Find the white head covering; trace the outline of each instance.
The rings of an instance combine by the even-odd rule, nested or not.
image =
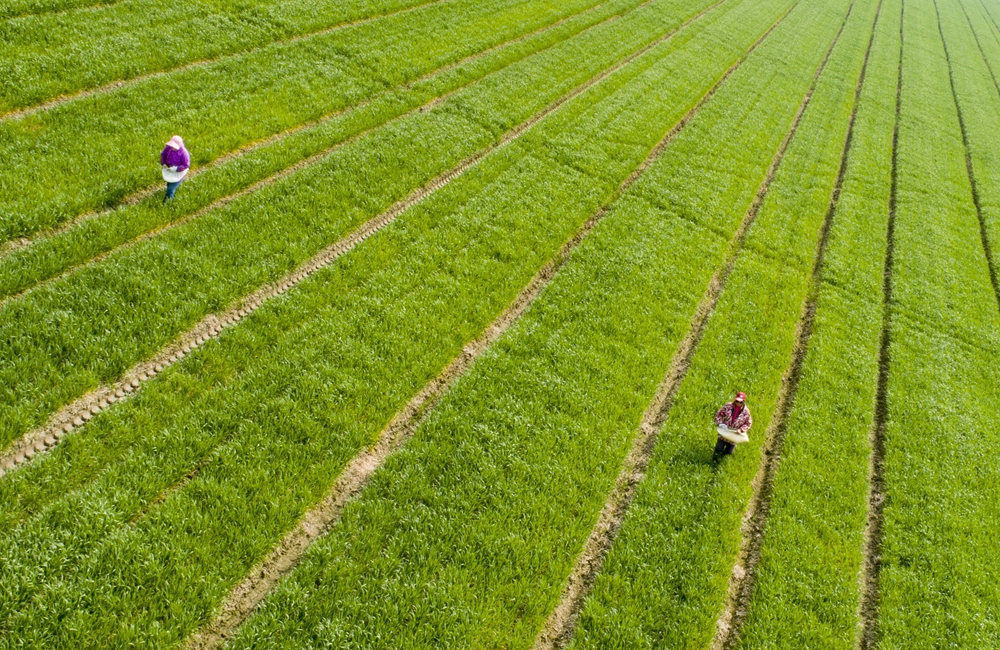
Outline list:
[[[178,135],[174,135],[166,144],[175,150],[179,150],[184,147],[183,139]]]

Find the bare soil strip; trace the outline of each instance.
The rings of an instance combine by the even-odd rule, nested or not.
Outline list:
[[[398,87],[354,104],[326,114],[318,118],[291,127],[266,138],[245,145],[222,155],[209,163],[191,170],[188,180],[231,161],[281,141],[296,133],[321,126],[338,117],[360,111],[391,92],[398,91]],[[84,213],[34,236],[12,240],[0,245],[0,257],[28,247],[40,241],[57,236],[84,222],[107,215],[123,207],[136,204],[156,193],[164,185],[161,181],[137,191],[125,197],[111,206],[102,210]],[[605,5],[610,0],[603,0],[597,4],[536,30],[518,36],[452,63],[436,69],[401,85],[405,87],[424,82],[481,59],[497,51],[557,28],[568,21],[596,10]],[[425,110],[435,103],[479,81],[481,77],[472,80],[412,110],[383,122],[334,145],[302,161],[317,159],[351,142],[375,129]],[[611,16],[582,30],[573,36],[577,36],[649,4],[655,0],[647,0],[623,13]],[[225,196],[205,208],[201,212],[223,204],[248,192],[243,192]],[[560,41],[527,55],[534,56],[564,41]],[[285,169],[260,181],[278,180]],[[494,72],[504,69],[528,57],[523,57]],[[130,244],[133,240],[111,250],[116,250]],[[190,215],[183,220],[190,220],[194,215]],[[80,264],[93,261],[93,257]],[[179,224],[174,222],[163,227]]]
[[[265,300],[281,294],[351,250],[366,239],[391,223],[402,213],[463,174],[492,152],[513,142],[564,104],[625,67],[727,0],[719,0],[668,32],[591,78],[510,131],[494,144],[468,158],[400,201],[386,211],[364,223],[348,236],[322,250],[276,283],[262,287],[247,296],[225,311],[208,315],[148,360],[140,362],[124,373],[116,383],[101,386],[69,403],[51,416],[45,425],[29,432],[0,452],[0,475],[55,446],[61,438],[87,422],[94,416],[136,390],[146,381],[178,361],[195,348],[220,335],[224,327],[237,323],[260,306]]]
[[[938,4],[935,0],[935,6],[938,22],[939,32],[945,52],[948,65],[950,86],[958,116],[965,154],[965,163],[973,200],[979,222],[981,239],[986,259],[993,290],[1000,310],[1000,289],[992,250],[981,205],[978,187],[972,161],[972,155],[967,132],[964,114],[957,96],[954,80],[954,72],[949,50],[944,36]],[[1000,86],[997,86],[997,80],[980,44],[974,28],[961,0],[959,0],[984,62],[989,71],[994,84],[1000,94]]]
[[[359,26],[378,20],[418,10],[435,5],[444,3],[450,0],[431,0],[424,3],[389,12],[374,15],[352,21],[343,22],[315,31],[269,42],[249,49],[191,62],[172,68],[153,72],[126,79],[114,81],[104,85],[66,95],[62,95],[35,105],[13,110],[0,115],[0,122],[18,120],[40,112],[49,110],[67,103],[137,85],[148,80],[205,66],[223,61],[253,54],[269,47],[291,44],[328,34],[340,30]]]
[[[884,299],[874,423],[870,436],[871,450],[869,474],[868,512],[863,551],[862,573],[860,577],[861,597],[859,607],[861,625],[857,647],[861,650],[875,650],[877,640],[880,593],[881,544],[883,535],[883,511],[886,495],[884,476],[885,442],[885,431],[888,418],[887,388],[891,359],[892,273],[894,262],[894,236],[897,204],[898,170],[897,161],[903,64],[905,0],[902,1],[900,17],[900,48],[897,78],[895,121],[892,144],[890,201],[887,231],[887,245],[883,281]]]
[[[740,552],[730,580],[726,605],[712,649],[731,650],[737,647],[742,626],[748,613],[765,536],[774,481],[780,463],[788,420],[794,404],[812,332],[823,269],[823,262],[831,228],[835,217],[850,155],[858,106],[882,7],[880,0],[876,13],[860,73],[856,84],[852,109],[836,179],[830,202],[822,223],[811,276],[809,293],[796,328],[792,359],[784,374],[773,417],[767,431],[759,470],[753,481],[754,493],[743,519]]]
[[[658,433],[668,416],[677,391],[681,385],[712,314],[725,287],[726,281],[735,264],[788,146],[810,101],[816,83],[843,29],[842,25],[814,76],[812,85],[802,100],[789,131],[780,145],[747,213],[730,242],[726,261],[714,274],[698,307],[687,334],[680,344],[669,370],[643,417],[639,435],[635,440],[612,492],[573,570],[561,601],[536,639],[535,650],[563,648],[571,641],[580,612],[619,530],[629,506],[645,474],[646,467],[654,449]],[[754,46],[755,49],[779,23],[775,23]]]

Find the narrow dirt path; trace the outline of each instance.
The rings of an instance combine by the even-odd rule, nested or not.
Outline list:
[[[296,125],[263,139],[244,145],[192,170],[188,180],[261,149],[280,142],[297,133],[320,127],[339,117],[358,112],[404,87],[426,82],[484,58],[498,51],[560,27],[567,22],[603,7],[610,0],[603,0],[597,4],[545,26],[495,45],[457,61],[428,72],[406,83],[357,103],[326,114],[318,118]],[[33,236],[8,241],[0,246],[0,258],[14,252],[28,248],[38,242],[53,238],[87,221],[105,216],[121,208],[139,203],[163,188],[161,181],[125,197],[111,206],[102,210],[86,212]],[[290,166],[294,166],[309,159],[326,154],[373,130],[427,109],[436,102],[472,85],[485,77],[477,77],[407,112],[389,119]],[[650,4],[653,0],[646,0],[640,4],[619,14],[615,14],[572,35],[517,59],[489,73],[499,72],[524,59],[546,51],[564,41],[577,36]],[[231,200],[247,192],[242,191],[221,197],[203,211],[227,199]],[[284,169],[260,181],[265,181],[279,176]],[[24,289],[22,293],[51,278],[47,278]],[[132,240],[107,251],[112,251],[130,244]],[[93,257],[81,262],[78,266],[94,260]],[[164,226],[178,224],[173,222]]]
[[[780,463],[788,420],[794,404],[813,328],[823,268],[823,263],[831,229],[836,213],[850,155],[859,100],[862,92],[882,6],[881,0],[878,6],[855,89],[852,108],[835,183],[830,202],[822,223],[811,275],[809,293],[797,324],[791,362],[784,374],[773,417],[768,429],[758,472],[753,481],[754,492],[743,519],[739,556],[730,579],[726,605],[717,627],[717,635],[712,645],[713,650],[731,650],[737,648],[742,627],[748,614],[764,541],[774,480]]]
[[[96,87],[56,97],[34,105],[9,111],[0,115],[0,122],[18,120],[72,102],[133,86],[149,80],[206,66],[223,61],[253,54],[270,47],[291,44],[322,36],[340,30],[359,26],[378,20],[422,9],[430,6],[446,3],[450,0],[431,0],[420,4],[393,11],[335,24],[318,30],[282,39],[275,40],[249,49],[229,53],[215,57],[195,61],[171,68],[144,74],[127,79],[118,80]]]
[[[862,573],[860,578],[861,598],[859,606],[861,625],[858,642],[859,650],[875,650],[878,628],[880,560],[883,525],[883,510],[886,494],[884,478],[885,432],[888,415],[887,388],[891,358],[892,274],[894,263],[894,251],[898,180],[898,148],[903,65],[905,0],[902,0],[900,15],[900,46],[896,93],[895,120],[892,142],[890,200],[887,233],[887,244],[883,280],[884,301],[883,306],[883,321],[879,357],[879,371],[876,391],[875,420],[870,436],[871,452],[869,471],[868,513],[863,551]]]
[[[402,213],[463,174],[491,153],[513,142],[561,106],[625,67],[727,0],[720,0],[666,33],[594,76],[510,131],[494,144],[468,158],[400,201],[381,214],[364,223],[348,236],[329,246],[276,283],[256,290],[225,311],[208,315],[148,360],[140,362],[124,373],[116,383],[101,386],[69,403],[53,414],[45,425],[29,432],[0,452],[0,476],[58,444],[60,439],[88,421],[94,416],[141,387],[143,383],[182,358],[196,347],[221,334],[224,327],[237,323],[260,306],[265,300],[281,294],[351,250],[366,239],[391,223]]]
[[[617,534],[642,479],[656,443],[657,435],[667,418],[672,404],[706,328],[708,321],[722,294],[728,276],[734,267],[750,229],[757,216],[783,157],[808,105],[817,81],[847,21],[847,16],[814,76],[812,84],[799,106],[790,129],[781,143],[747,213],[730,242],[726,260],[713,276],[698,307],[688,332],[680,344],[671,365],[653,400],[644,414],[639,433],[624,463],[623,468],[590,536],[584,546],[564,591],[562,600],[552,613],[536,639],[534,650],[545,650],[564,647],[571,641],[581,610]],[[754,45],[747,53],[726,75],[735,69],[793,9],[794,4]]]

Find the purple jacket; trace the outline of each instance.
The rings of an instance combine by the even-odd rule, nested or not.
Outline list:
[[[178,171],[182,171],[189,168],[190,164],[190,157],[188,152],[184,146],[179,149],[174,149],[167,145],[161,153],[160,159],[161,165],[172,166],[176,166]]]

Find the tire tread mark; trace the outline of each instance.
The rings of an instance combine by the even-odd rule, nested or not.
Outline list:
[[[640,432],[624,462],[612,492],[601,511],[597,522],[589,535],[568,579],[559,603],[551,613],[535,640],[534,650],[549,650],[565,647],[572,639],[580,613],[619,529],[639,483],[642,479],[658,432],[664,421],[714,305],[707,307],[703,298],[688,335],[681,343],[665,380],[660,385],[640,424]],[[724,83],[791,12],[799,2],[794,2],[723,75],[687,114],[666,135],[637,170],[623,183],[620,193],[624,193],[633,182],[662,154],[673,139],[698,113]],[[717,283],[720,293],[724,278]]]
[[[219,647],[249,616],[266,596],[301,560],[309,546],[334,525],[346,504],[362,491],[370,478],[392,453],[407,441],[457,378],[464,373],[481,354],[516,322],[569,258],[573,251],[609,212],[611,204],[633,184],[663,152],[669,143],[691,119],[735,68],[734,65],[709,91],[660,141],[605,202],[541,269],[508,307],[436,377],[421,389],[382,431],[373,447],[358,454],[350,461],[319,505],[311,509],[265,560],[249,572],[247,578],[233,589],[214,621],[190,638],[185,647],[189,650],[207,650]]]
[[[981,205],[979,190],[972,159],[972,152],[968,136],[964,113],[959,101],[954,81],[954,71],[948,47],[944,36],[938,4],[935,0],[935,8],[937,13],[939,32],[945,52],[949,71],[949,78],[953,99],[958,116],[965,156],[965,165],[980,229],[980,235],[993,291],[1000,311],[1000,282],[998,278],[993,254],[985,219]],[[986,65],[995,88],[1000,96],[1000,88],[992,67],[988,61],[962,0],[958,0],[972,32],[980,52],[983,61]]]
[[[864,539],[862,572],[860,578],[861,598],[859,604],[860,627],[857,646],[861,650],[875,650],[877,641],[880,594],[881,545],[883,534],[883,516],[886,493],[884,474],[885,450],[885,432],[889,415],[887,390],[891,360],[892,290],[898,181],[898,150],[903,70],[905,0],[902,0],[900,9],[899,50],[894,127],[892,141],[890,197],[886,239],[887,243],[883,277],[883,321],[880,339],[879,368],[875,400],[875,419],[870,434],[871,452],[869,470],[868,512]]]

